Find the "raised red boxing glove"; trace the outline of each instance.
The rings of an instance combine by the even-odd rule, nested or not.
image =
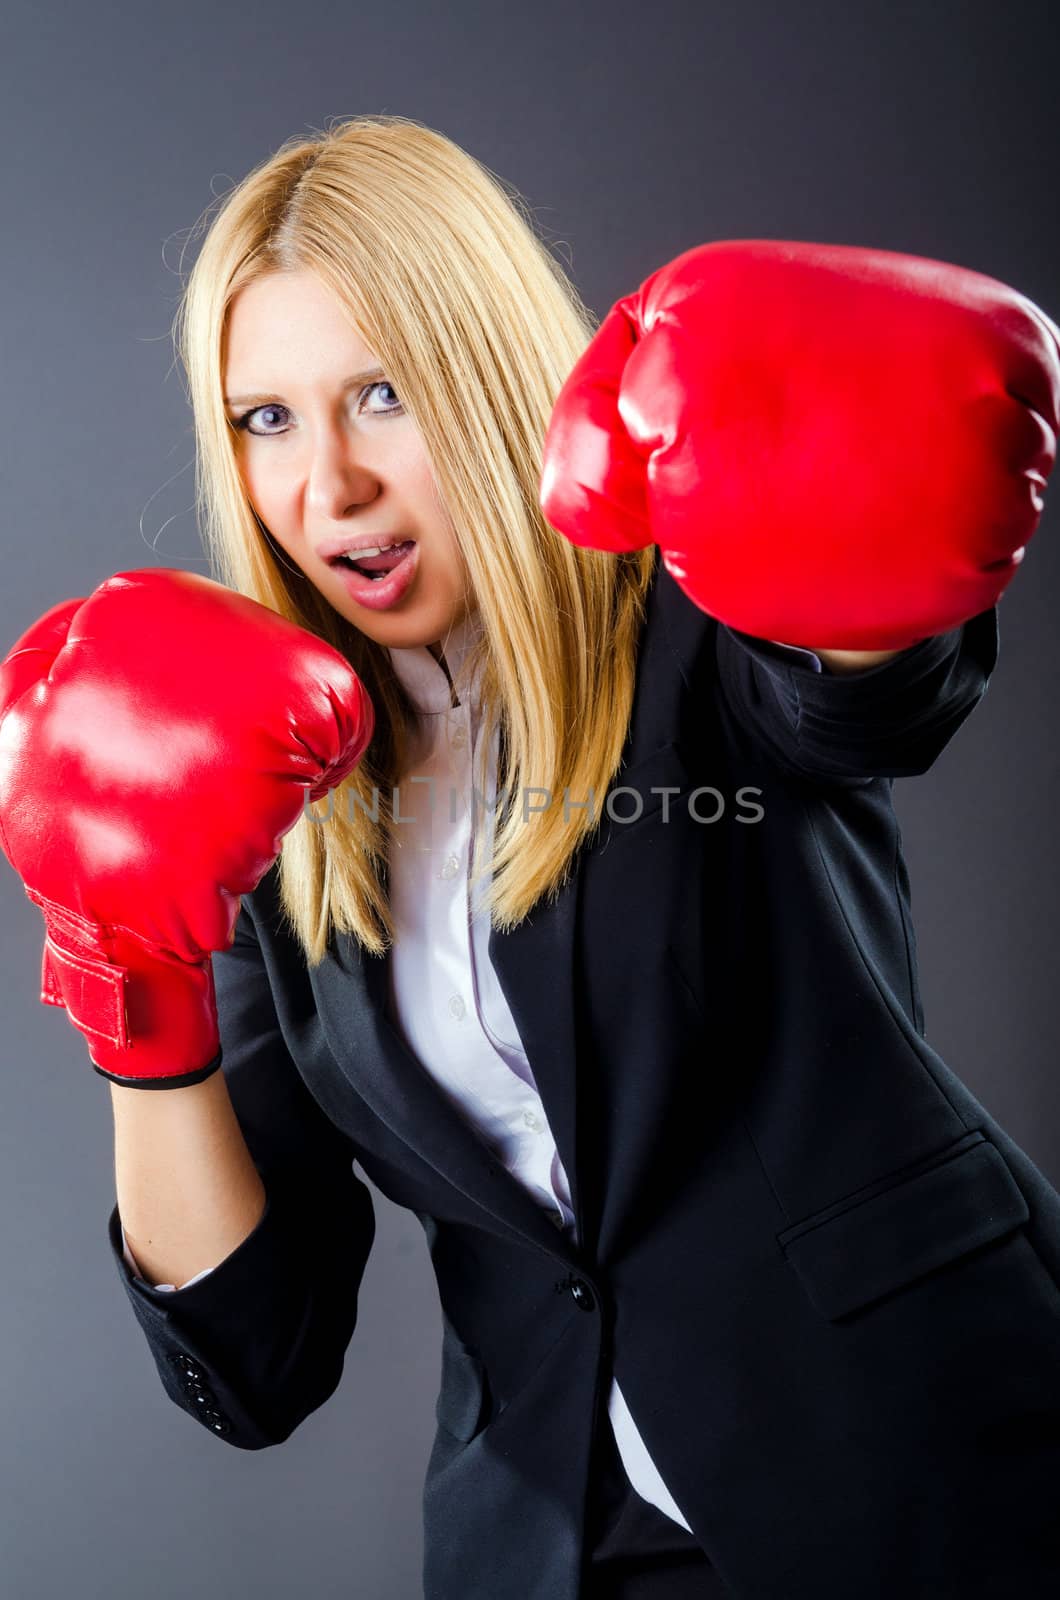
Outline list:
[[[41,1000],[62,1007],[85,1037],[95,1070],[117,1083],[165,1089],[200,1081],[220,1066],[221,1056],[210,954],[231,944],[241,896],[255,887],[279,854],[282,836],[297,822],[307,795],[317,800],[355,768],[371,738],[374,722],[370,697],[346,660],[329,645],[265,607],[196,573],[158,569],[117,573],[86,599],[69,600],[51,609],[19,639],[0,667],[0,840],[30,899],[42,909],[46,927]]]
[[[555,404],[545,443],[539,502],[548,521],[576,544],[620,552],[658,542],[666,568],[699,607],[739,631],[808,648],[897,649],[954,626],[994,604],[1013,576],[1040,516],[1060,423],[1060,331],[1031,301],[991,277],[941,262],[879,250],[808,243],[752,240],[711,243],[680,255],[615,304],[572,371]]]

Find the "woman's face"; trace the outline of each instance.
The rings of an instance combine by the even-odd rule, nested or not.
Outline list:
[[[441,503],[423,440],[370,350],[350,324],[341,305],[314,273],[302,271],[267,275],[241,290],[230,307],[224,377],[225,404],[235,432],[238,467],[254,510],[275,541],[340,614],[381,645],[401,648],[438,642],[469,610],[468,585],[451,523]],[[414,542],[393,578],[373,581],[332,562],[337,548],[399,542]]]

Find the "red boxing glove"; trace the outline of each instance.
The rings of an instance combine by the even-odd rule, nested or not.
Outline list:
[[[739,631],[808,648],[896,649],[949,629],[993,605],[1011,580],[1038,522],[1055,453],[1060,405],[1060,330],[1029,300],[993,278],[945,263],[878,250],[794,242],[739,241],[708,244],[680,255],[615,304],[571,373],[556,402],[545,441],[540,503],[547,520],[575,544],[620,552],[658,543],[667,569],[697,606]]]
[[[62,1007],[85,1036],[95,1069],[112,1081],[147,1088],[169,1088],[199,1081],[219,1067],[221,1058],[210,956],[231,943],[241,895],[254,888],[279,854],[282,835],[297,822],[307,794],[318,800],[356,766],[374,731],[372,705],[359,679],[339,652],[266,607],[195,573],[160,569],[117,573],[88,597],[55,605],[19,639],[0,667],[0,840],[46,923],[41,1000]]]

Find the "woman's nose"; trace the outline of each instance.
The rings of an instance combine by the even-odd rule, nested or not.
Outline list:
[[[368,463],[358,457],[348,441],[341,443],[321,441],[316,448],[310,465],[307,486],[307,500],[311,509],[321,516],[333,516],[342,512],[351,504],[369,503],[380,493],[381,480],[377,471]]]

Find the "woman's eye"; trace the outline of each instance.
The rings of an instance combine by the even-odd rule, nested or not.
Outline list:
[[[262,435],[267,436],[272,430],[267,428],[263,430],[257,427],[250,427],[250,419],[262,415],[266,416],[270,413],[285,412],[286,408],[282,406],[269,404],[251,409],[236,418],[233,425],[238,429],[256,435]]]
[[[385,410],[372,413],[376,415],[388,415],[395,411],[402,409],[401,404],[396,395],[396,391],[391,383],[386,380],[380,380],[369,385],[362,393],[362,400],[375,390],[388,389],[396,402]]]
[[[269,416],[279,414],[289,415],[285,406],[278,404],[266,404],[249,410],[234,420],[234,426],[239,430],[251,433],[256,436],[270,436],[282,430],[270,425],[268,421]],[[379,380],[367,386],[361,393],[358,404],[363,405],[364,401],[377,390],[389,390],[393,402],[383,408],[372,410],[369,415],[382,417],[399,414],[403,409],[392,384],[385,380]],[[251,426],[251,418],[261,418],[265,420],[265,426]]]

